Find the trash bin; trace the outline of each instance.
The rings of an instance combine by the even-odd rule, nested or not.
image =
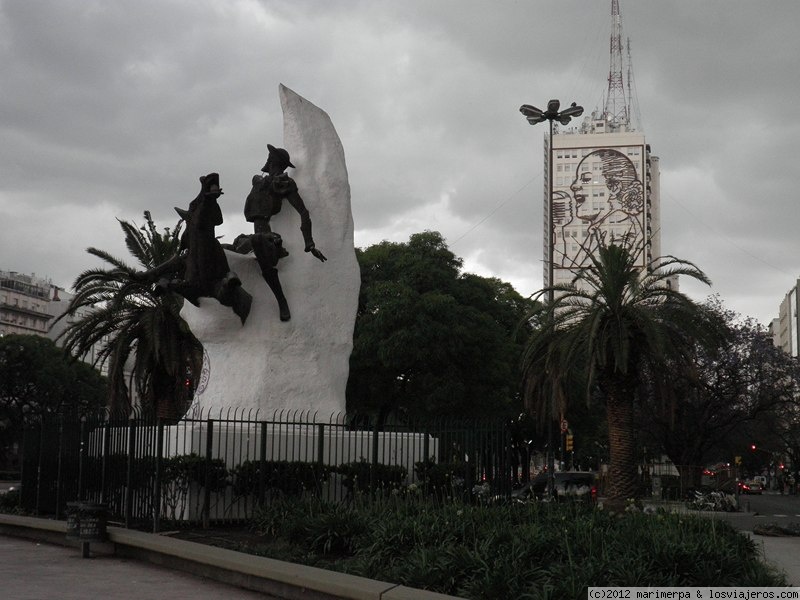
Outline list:
[[[80,517],[79,512],[80,506],[80,502],[68,502],[66,506],[66,513],[67,517],[66,526],[66,537],[70,540],[79,540],[79,527]]]
[[[92,503],[80,503],[79,510],[79,521],[78,525],[79,537],[80,542],[102,542],[106,541],[107,535],[107,506],[102,504]]]

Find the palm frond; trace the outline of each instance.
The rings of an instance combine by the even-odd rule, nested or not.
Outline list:
[[[154,285],[137,276],[136,270],[124,261],[102,250],[92,247],[86,251],[106,263],[110,267],[88,269],[77,277],[74,284],[74,295],[66,311],[58,320],[68,320],[69,324],[59,337],[70,355],[84,357],[93,353],[95,365],[108,365],[110,388],[109,406],[113,411],[130,410],[133,385],[142,404],[156,410],[160,403],[173,403],[175,397],[185,393],[181,386],[187,370],[198,374],[202,364],[202,346],[179,315],[183,300],[174,294],[157,294]],[[127,248],[142,267],[149,269],[169,260],[179,252],[181,224],[160,234],[149,212],[145,212],[146,225],[141,229],[131,222],[118,220],[124,235]]]

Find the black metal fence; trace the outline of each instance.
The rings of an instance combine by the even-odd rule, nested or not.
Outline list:
[[[258,414],[232,411],[213,414],[194,413],[175,424],[137,414],[120,419],[107,415],[50,415],[28,423],[23,434],[21,507],[29,512],[63,518],[67,502],[82,501],[106,504],[112,522],[159,532],[167,522],[171,526],[243,521],[250,517],[257,507],[275,497],[312,494],[331,501],[348,501],[357,495],[415,493],[430,495],[442,500],[455,496],[466,500],[509,495],[512,482],[512,453],[510,433],[502,422],[445,419],[433,422],[381,425],[368,418],[336,414],[325,420],[310,412],[279,412],[262,419]]]

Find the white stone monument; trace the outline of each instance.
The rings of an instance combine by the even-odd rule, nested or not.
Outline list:
[[[281,235],[289,256],[281,259],[276,267],[291,311],[291,321],[280,322],[276,299],[264,280],[255,256],[226,252],[230,268],[238,274],[244,287],[253,297],[252,308],[244,326],[231,309],[210,298],[201,298],[199,308],[187,302],[181,313],[206,350],[204,368],[191,411],[201,411],[209,416],[248,415],[270,418],[276,411],[304,411],[317,414],[319,420],[328,421],[332,413],[343,412],[360,284],[360,273],[354,250],[350,189],[342,144],[327,113],[284,86],[280,84],[279,93],[284,119],[284,146],[296,168],[289,171],[310,214],[316,246],[329,259],[323,263],[304,251],[299,215],[288,203],[270,220],[272,230]]]

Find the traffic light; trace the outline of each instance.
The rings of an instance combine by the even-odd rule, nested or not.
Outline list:
[[[757,447],[755,444],[751,444],[750,447],[751,450],[754,451],[758,448]]]
[[[573,435],[571,434],[567,434],[566,437],[566,451],[572,451],[573,449]]]

